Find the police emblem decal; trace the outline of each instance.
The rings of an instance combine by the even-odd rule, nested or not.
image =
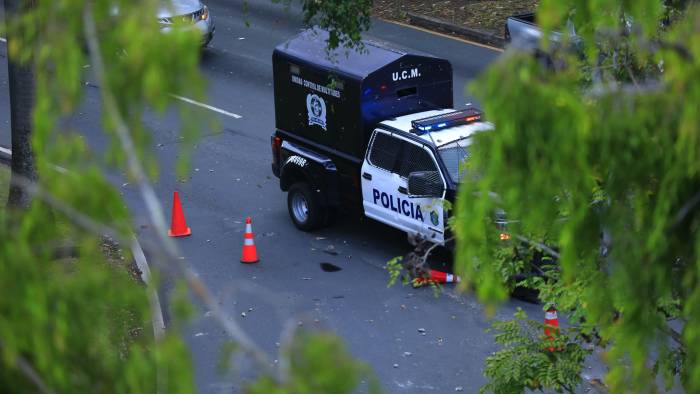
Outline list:
[[[324,129],[322,130],[327,130],[326,121],[326,106],[325,102],[322,98],[315,94],[308,94],[306,98],[307,112],[308,110],[309,125],[317,125]]]
[[[434,226],[438,226],[439,224],[439,217],[437,212],[435,211],[431,211],[430,216],[431,221]]]

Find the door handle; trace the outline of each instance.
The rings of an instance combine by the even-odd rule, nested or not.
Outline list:
[[[362,174],[362,176],[363,178],[368,180],[372,180],[372,175],[368,173],[366,173],[366,172]]]
[[[407,188],[402,186],[399,186],[398,189],[399,192],[403,194],[407,194]]]

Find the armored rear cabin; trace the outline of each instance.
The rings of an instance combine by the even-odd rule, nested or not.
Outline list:
[[[339,49],[329,53],[326,49],[327,32],[317,29],[310,29],[275,48],[273,55],[275,117],[277,132],[315,147],[323,151],[345,157],[356,162],[363,158],[371,132],[379,122],[408,114],[434,109],[451,108],[453,104],[452,79],[452,68],[448,61],[427,54],[395,48],[370,40],[364,40],[364,50],[359,51]]]

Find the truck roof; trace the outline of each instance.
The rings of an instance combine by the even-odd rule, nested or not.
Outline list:
[[[367,37],[362,40],[365,49],[361,52],[353,49],[337,48],[329,53],[326,42],[329,36],[327,31],[317,28],[312,28],[304,31],[295,37],[284,43],[277,46],[276,50],[303,60],[312,60],[316,65],[341,72],[357,78],[362,79],[385,66],[390,64],[406,55],[413,55],[437,59],[435,56],[419,51],[411,50],[383,42]]]
[[[413,128],[412,122],[421,119],[450,113],[456,111],[453,109],[440,109],[415,113],[383,121],[379,124],[414,135],[430,144],[438,147],[469,136],[481,131],[491,130],[495,127],[490,122],[479,121],[472,123],[443,128],[435,131],[418,134],[411,131]]]

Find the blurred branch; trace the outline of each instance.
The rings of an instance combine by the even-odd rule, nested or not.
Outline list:
[[[46,385],[41,377],[32,366],[25,358],[20,355],[16,355],[15,360],[16,364],[21,373],[35,385],[39,392],[46,394],[52,394],[55,392]],[[0,348],[4,347],[2,341],[0,341]]]
[[[227,333],[264,369],[270,368],[267,355],[256,345],[233,319],[228,319],[215,299],[204,284],[197,276],[193,269],[184,264],[178,257],[178,249],[174,242],[166,236],[167,232],[167,226],[162,209],[139,161],[135,154],[136,150],[127,125],[112,94],[107,78],[104,64],[99,45],[97,32],[93,16],[92,4],[89,0],[86,4],[83,15],[86,39],[89,51],[89,55],[97,81],[102,88],[100,90],[105,114],[111,118],[116,133],[126,155],[128,170],[135,179],[147,208],[156,233],[168,257],[173,261],[194,295],[201,300],[219,322]]]
[[[672,222],[671,222],[670,226],[671,230],[681,223],[685,218],[700,202],[700,191],[698,191],[682,206],[674,217]]]
[[[559,253],[558,253],[546,245],[541,243],[516,234],[515,237],[519,240],[527,243],[540,249],[556,259],[559,259],[560,257]]]
[[[670,327],[670,326],[666,325],[663,329],[663,331],[667,334],[679,345],[683,348],[685,347],[685,343],[683,341],[682,335],[677,331]]]

